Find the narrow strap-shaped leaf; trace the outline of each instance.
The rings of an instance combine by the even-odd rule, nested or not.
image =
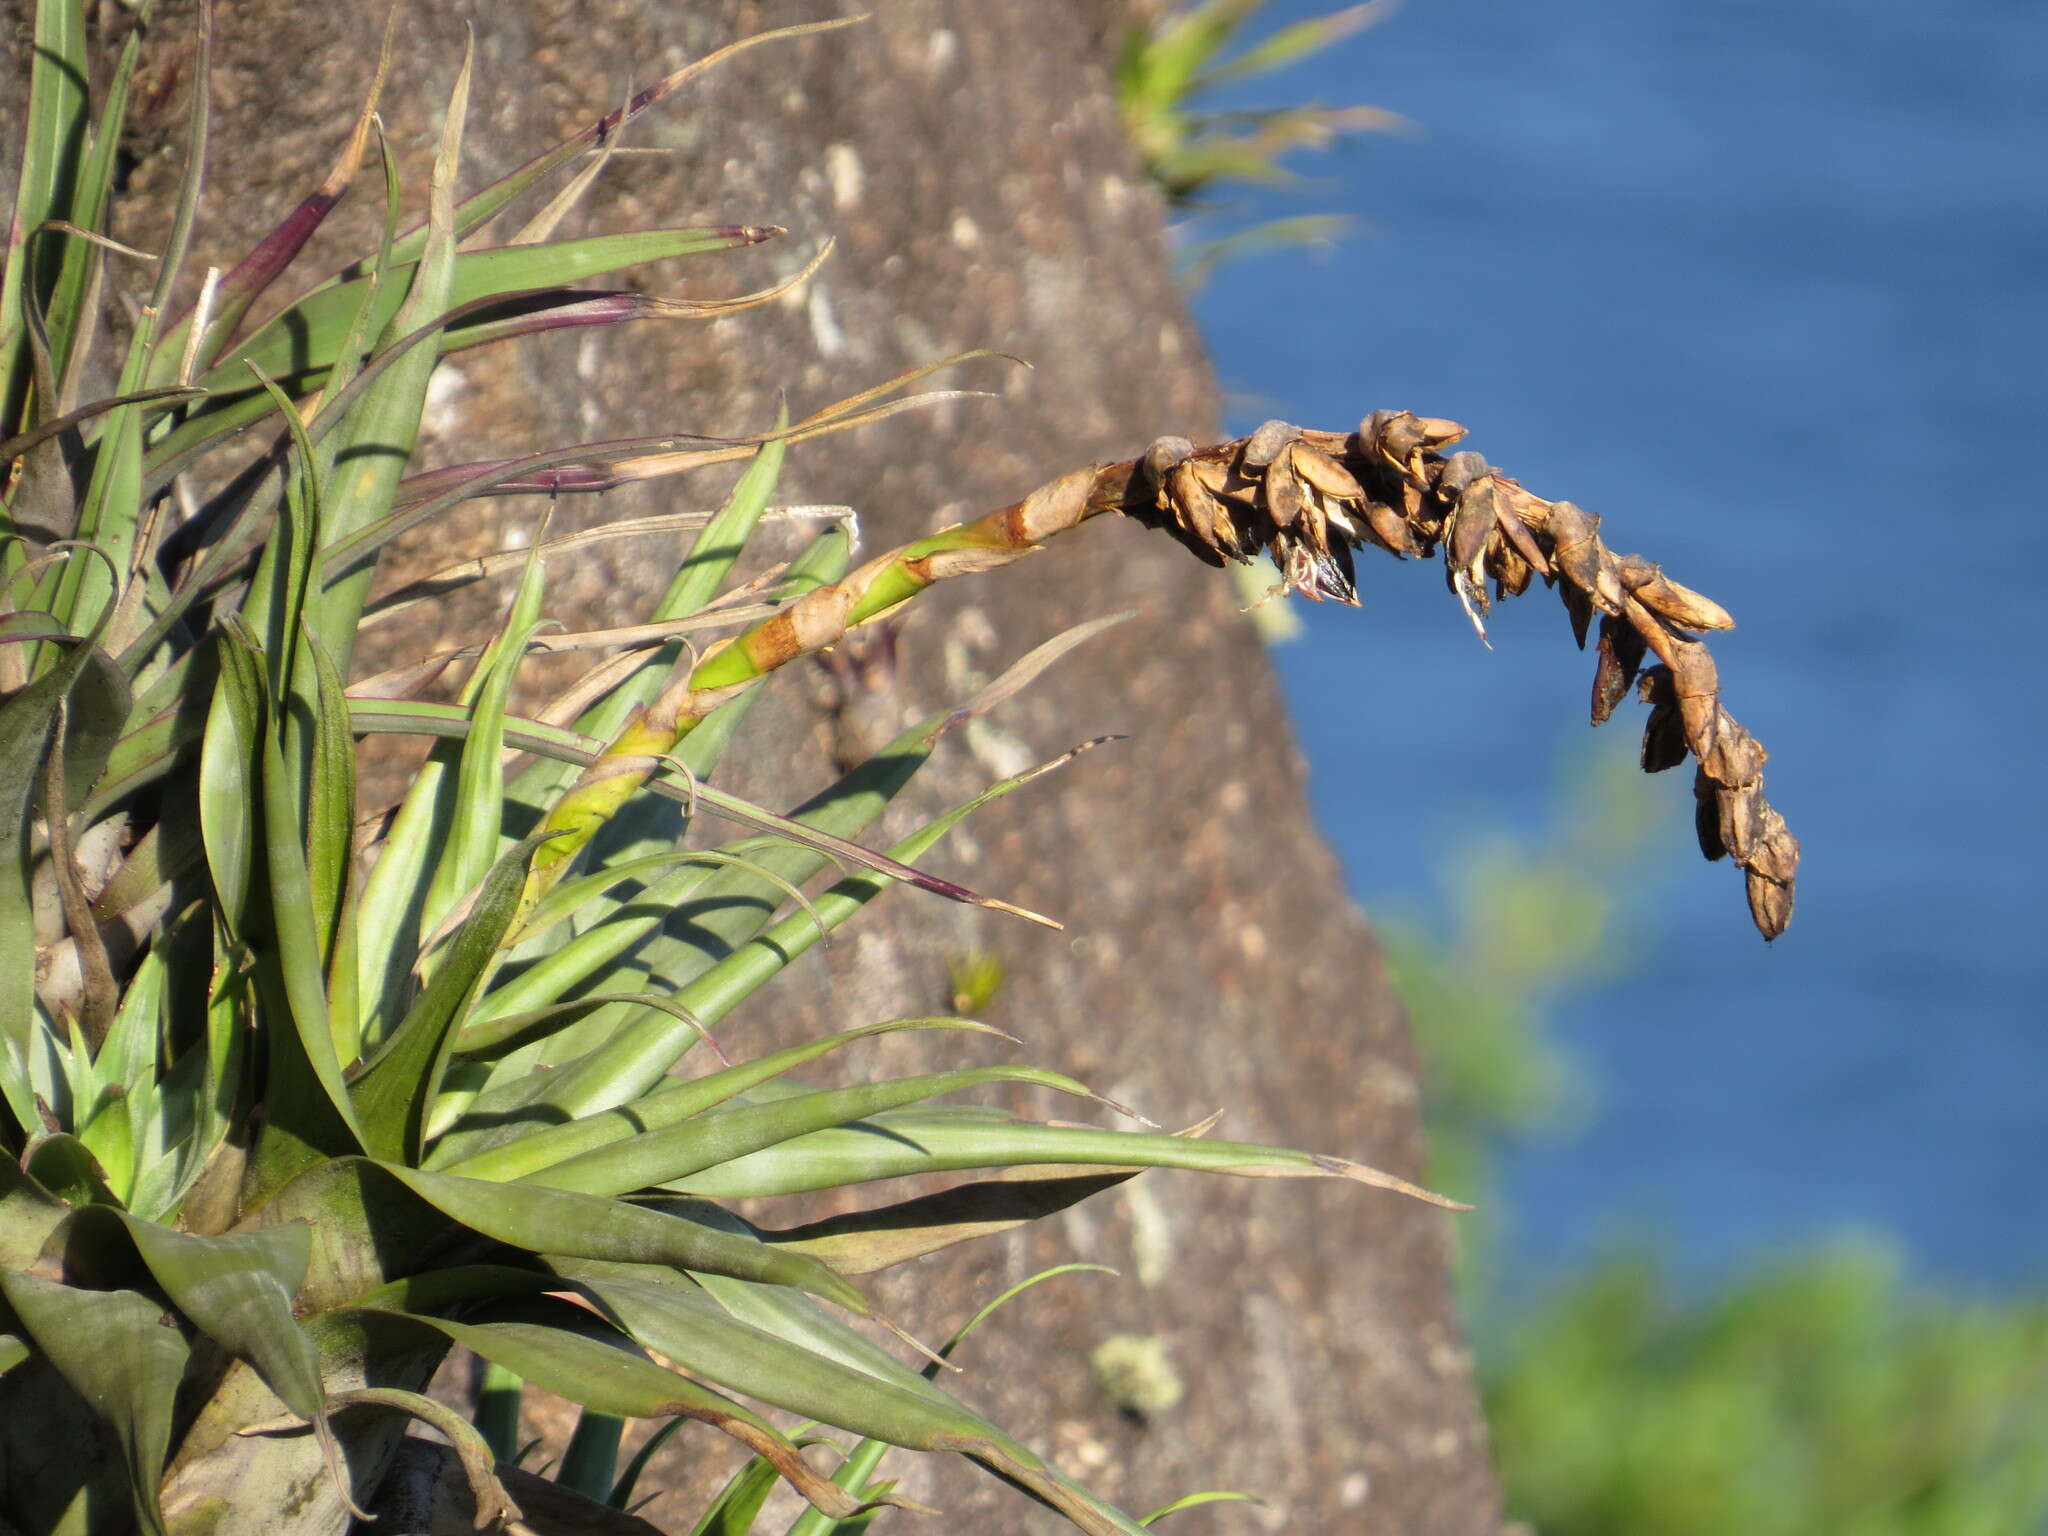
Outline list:
[[[691,1536],[750,1536],[762,1507],[778,1481],[774,1465],[756,1457],[743,1466],[716,1495],[691,1531]],[[637,1457],[621,1478],[611,1500],[613,1507],[625,1508],[642,1465]]]
[[[603,1502],[613,1485],[619,1448],[625,1425],[623,1416],[585,1407],[582,1411],[553,1478],[559,1485],[594,1501]]]
[[[1140,1521],[1141,1526],[1151,1527],[1166,1517],[1189,1509],[1220,1502],[1238,1502],[1263,1505],[1263,1501],[1247,1493],[1228,1490],[1208,1490],[1185,1495],[1155,1510]]]
[[[1088,1089],[1072,1079],[1040,1069],[1003,1065],[906,1078],[890,1082],[808,1093],[763,1104],[726,1108],[586,1153],[528,1176],[523,1182],[608,1196],[685,1181],[695,1174],[802,1135],[943,1095],[991,1083],[1023,1083],[1088,1097]]]
[[[166,1325],[161,1304],[132,1290],[86,1291],[22,1272],[0,1271],[0,1289],[37,1349],[110,1426],[126,1461],[138,1522],[150,1536],[161,1536],[165,1529],[159,1499],[159,1485],[170,1444],[174,1400],[191,1350],[177,1328]]]
[[[575,1192],[502,1184],[380,1164],[384,1172],[463,1226],[508,1245],[533,1251],[712,1272],[768,1284],[790,1285],[824,1297],[859,1314],[869,1309],[861,1292],[814,1259],[780,1252],[759,1240],[644,1207]]]
[[[56,725],[58,709],[96,659],[98,639],[110,615],[103,613],[90,636],[66,643],[52,667],[0,705],[0,965],[0,1052],[5,1054],[3,1075],[12,1083],[25,1059],[34,1026],[35,929],[30,892],[29,847],[41,768]],[[27,1127],[36,1123],[33,1113],[21,1122]]]
[[[507,852],[488,873],[471,912],[446,947],[430,984],[349,1089],[370,1153],[390,1161],[412,1163],[419,1159],[427,1114],[439,1091],[467,1006],[499,952],[498,945],[516,915],[534,840],[528,839]]]
[[[697,612],[718,593],[746,545],[772,497],[787,451],[787,442],[779,436],[764,442],[737,482],[720,511],[701,532],[649,617],[657,620],[681,617]],[[632,708],[650,702],[665,684],[665,667],[637,675],[577,723],[585,733],[608,740],[623,725]],[[779,433],[788,428],[787,402],[779,407],[774,430]],[[683,658],[682,648],[674,645],[664,658],[671,667]]]
[[[414,347],[379,377],[349,418],[346,446],[337,455],[338,471],[327,503],[329,539],[343,537],[389,510],[392,493],[415,446],[436,354],[432,347]],[[455,261],[454,202],[464,122],[468,110],[474,51],[471,38],[450,94],[441,139],[430,177],[428,239],[402,303],[384,334],[391,340],[418,331],[448,309]],[[309,624],[345,675],[349,669],[357,622],[372,573],[365,568],[326,585],[309,609]],[[354,319],[354,303],[345,308],[344,327]]]
[[[219,679],[208,708],[198,768],[198,811],[205,852],[220,917],[230,936],[240,937],[244,932],[258,854],[257,741],[262,731],[263,695],[253,655],[231,635],[224,635],[215,643],[221,662]]]
[[[1136,1176],[1138,1170],[1082,1167],[1053,1170],[1028,1166],[1004,1170],[994,1178],[975,1181],[875,1209],[835,1216],[767,1235],[775,1244],[820,1258],[841,1274],[863,1275],[895,1266],[965,1241],[996,1235],[1055,1213]]]
[[[770,1460],[799,1493],[842,1518],[868,1506],[837,1488],[803,1462],[799,1449],[758,1414],[718,1392],[640,1357],[626,1338],[581,1310],[544,1299],[507,1312],[506,1320],[466,1322],[396,1313],[370,1313],[438,1332],[520,1377],[571,1401],[629,1417],[686,1417],[708,1423]]]
[[[1043,1282],[1069,1274],[1085,1272],[1115,1274],[1105,1266],[1086,1263],[1070,1263],[1052,1267],[1027,1277],[990,1300],[953,1334],[939,1352],[940,1360],[947,1360],[976,1328],[1017,1296]],[[883,1441],[864,1439],[847,1454],[832,1479],[839,1486],[855,1493],[864,1488],[875,1475],[889,1447]],[[804,1512],[790,1528],[787,1536],[861,1536],[862,1527],[855,1523],[832,1522],[815,1510]],[[919,1373],[929,1382],[942,1367],[937,1359],[926,1364]]]
[[[258,845],[266,884],[259,910],[265,928],[251,945],[268,1055],[265,1119],[245,1183],[244,1198],[251,1211],[298,1171],[323,1159],[361,1151],[363,1140],[337,1054],[327,1007],[325,971],[304,844],[304,811],[298,778],[287,765],[280,736],[277,701],[266,698],[256,746],[260,764],[256,796],[263,827]],[[240,659],[223,669],[223,688],[231,671],[238,671],[246,687],[263,690],[262,672],[245,641],[229,634],[223,653]]]
[[[85,147],[90,66],[86,50],[83,0],[53,0],[36,6],[24,135],[0,279],[0,424],[14,421],[24,402],[30,375],[28,335],[20,317],[26,304],[42,309],[58,276],[54,265],[36,275],[40,282],[31,286],[26,250],[29,234],[49,221],[68,218]]]
[[[466,692],[471,714],[471,731],[463,742],[455,775],[455,796],[446,839],[439,851],[422,916],[422,927],[430,934],[464,894],[485,877],[497,857],[504,824],[504,780],[503,737],[509,698],[529,641],[540,624],[545,571],[538,557],[538,537],[528,545],[528,560],[502,626],[487,649]]]
[[[98,270],[106,255],[96,241],[72,238],[66,240],[63,262],[46,316],[53,360],[61,372],[58,400],[67,405],[91,355],[100,318],[93,310]],[[89,148],[76,181],[69,222],[78,228],[103,233],[117,171],[130,93],[140,53],[143,28],[132,30],[108,82]]]
[[[355,818],[357,756],[348,713],[345,682],[319,639],[302,628],[299,635],[312,676],[314,703],[306,833],[306,854],[315,926],[328,979],[331,1030],[338,1060],[353,1061],[360,1053],[360,1009],[356,967],[342,930],[354,875],[353,839]]]
[[[961,1452],[1055,1508],[1090,1536],[1134,1536],[1141,1529],[1128,1517],[1075,1488],[1020,1443],[980,1415],[917,1378],[917,1389],[880,1379],[737,1321],[699,1290],[615,1265],[562,1261],[554,1267],[607,1310],[641,1343],[699,1377],[816,1420],[905,1447]]]
[[[1395,1191],[1450,1209],[1468,1209],[1396,1176],[1338,1158],[1266,1146],[1195,1139],[1163,1133],[1113,1131],[1074,1126],[963,1120],[882,1116],[869,1129],[855,1126],[811,1133],[673,1182],[683,1192],[718,1198],[792,1193],[908,1174],[1035,1164],[1081,1164],[1128,1168],[1162,1167],[1257,1178],[1340,1178]]]
[[[539,244],[457,252],[442,309],[539,289],[561,287],[637,265],[675,257],[729,250],[758,243],[772,231],[738,225],[629,231]],[[332,366],[369,282],[363,278],[320,289],[286,308],[229,351],[224,360],[194,382],[223,399],[248,388],[246,366],[253,364],[271,377],[290,378],[301,387]],[[396,319],[416,265],[403,261],[392,269],[392,281],[371,312],[371,335],[387,329]]]
[[[511,1180],[623,1139],[674,1125],[855,1041],[900,1030],[949,1029],[1001,1033],[974,1021],[945,1018],[917,1018],[882,1022],[826,1036],[658,1090],[632,1103],[569,1123],[550,1126],[460,1160],[434,1159],[437,1168],[476,1177]]]

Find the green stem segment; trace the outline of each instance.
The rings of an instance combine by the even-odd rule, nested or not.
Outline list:
[[[529,882],[528,900],[536,900],[554,885],[578,853],[712,710],[790,661],[829,648],[851,631],[882,616],[940,580],[995,569],[1036,550],[1046,540],[1101,512],[1123,510],[1135,463],[1078,470],[997,511],[917,540],[875,558],[832,585],[821,587],[712,652],[653,702],[634,712],[602,756],[589,765],[549,814]]]

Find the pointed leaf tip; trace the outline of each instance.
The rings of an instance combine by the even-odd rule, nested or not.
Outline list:
[[[1315,1166],[1331,1174],[1374,1187],[1388,1189],[1452,1211],[1469,1212],[1475,1207],[1437,1194],[1409,1181],[1375,1168],[1340,1158],[1313,1153],[1311,1159]]]

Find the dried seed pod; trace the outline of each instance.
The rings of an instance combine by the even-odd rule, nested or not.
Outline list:
[[[1324,496],[1341,502],[1362,503],[1367,499],[1365,491],[1349,470],[1335,460],[1302,442],[1291,445],[1290,457],[1295,470],[1302,480]]]
[[[1193,456],[1195,446],[1185,437],[1166,436],[1155,439],[1143,457],[1143,467],[1148,480],[1158,495],[1158,504],[1163,510],[1167,505],[1166,483],[1170,472]]]
[[[1301,436],[1302,429],[1284,421],[1275,419],[1266,421],[1245,440],[1240,461],[1249,468],[1264,468],[1274,463],[1285,448]]]
[[[1412,557],[1420,553],[1412,527],[1391,507],[1379,501],[1368,501],[1364,509],[1366,518],[1375,540],[1396,557]]]
[[[1694,823],[1697,840],[1705,858],[1711,862],[1724,858],[1729,851],[1721,832],[1720,788],[1709,779],[1702,768],[1695,772],[1693,791],[1695,800]]]
[[[1723,709],[1718,709],[1713,748],[1702,761],[1702,766],[1717,782],[1732,787],[1745,787],[1759,783],[1768,754],[1761,744]]]
[[[1789,886],[1796,875],[1800,851],[1798,840],[1790,831],[1780,813],[1758,793],[1754,795],[1759,823],[1756,847],[1747,867],[1778,884]]]
[[[1746,875],[1746,891],[1750,910],[1755,926],[1767,941],[1772,941],[1781,935],[1789,924],[1794,909],[1794,887],[1790,882],[1779,884],[1752,870]]]
[[[1695,631],[1721,631],[1735,628],[1735,622],[1725,609],[1702,595],[1664,576],[1659,572],[1650,580],[1635,588],[1633,594],[1643,605],[1679,627]]]
[[[1533,532],[1520,514],[1520,502],[1532,499],[1516,485],[1496,475],[1494,479],[1497,500],[1501,503],[1497,521],[1502,537],[1534,572],[1549,579],[1552,574],[1552,565],[1542,550]]]
[[[1290,453],[1278,451],[1266,466],[1262,486],[1262,502],[1275,527],[1284,529],[1292,526],[1306,507],[1302,483],[1292,466]]]
[[[1720,788],[1716,794],[1719,840],[1737,863],[1746,867],[1752,864],[1758,855],[1765,829],[1762,812],[1767,807],[1760,794],[1753,788]],[[1706,778],[1703,769],[1699,777]]]
[[[1456,501],[1473,485],[1490,474],[1490,467],[1482,456],[1475,452],[1465,451],[1450,455],[1444,462],[1438,474],[1435,487],[1437,494],[1447,500]]]
[[[1497,595],[1504,597],[1521,596],[1530,584],[1534,575],[1532,568],[1513,546],[1502,539],[1497,530],[1488,546],[1485,558],[1487,564],[1494,574]],[[1506,524],[1512,518],[1503,517],[1502,524]]]
[[[1550,526],[1553,562],[1569,581],[1606,610],[1610,603],[1601,601],[1603,585],[1619,586],[1610,569],[1607,573],[1607,582],[1603,584],[1603,548],[1598,539],[1599,518],[1565,500],[1551,505]],[[1618,611],[1618,593],[1614,608],[1609,611]]]
[[[1568,613],[1578,648],[1583,651],[1592,620],[1593,610],[1591,600],[1583,590],[1566,581],[1558,587],[1561,600]]]
[[[1609,719],[1634,682],[1645,653],[1644,640],[1631,626],[1611,617],[1603,616],[1600,623],[1598,643],[1599,660],[1593,688],[1592,722],[1596,727]]]
[[[1660,665],[1643,671],[1639,685],[1639,695],[1652,706],[1645,726],[1640,759],[1643,771],[1650,773],[1665,771],[1685,761],[1687,756],[1685,736],[1669,669]]]
[[[1481,575],[1474,567],[1498,521],[1499,506],[1490,477],[1484,476],[1469,484],[1459,497],[1446,527],[1447,558],[1453,567]],[[1456,457],[1478,459],[1477,455],[1462,455]]]
[[[1180,527],[1215,557],[1215,563],[1221,564],[1224,547],[1218,529],[1219,522],[1224,516],[1221,506],[1211,494],[1191,462],[1183,461],[1170,468],[1167,481],[1170,509]]]
[[[1712,753],[1718,707],[1718,672],[1711,655],[1702,644],[1689,643],[1676,647],[1672,660],[1673,692],[1677,700],[1688,745],[1695,756],[1704,759]]]
[[[1624,588],[1632,592],[1660,576],[1660,568],[1654,563],[1634,554],[1621,554],[1615,556],[1616,573]]]

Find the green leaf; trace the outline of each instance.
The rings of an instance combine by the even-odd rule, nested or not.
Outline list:
[[[70,1208],[21,1168],[14,1157],[0,1157],[0,1270],[24,1269],[34,1261],[51,1232],[70,1214]]]
[[[105,770],[110,752],[124,730],[134,702],[126,676],[110,656],[95,646],[89,646],[68,698],[65,731],[65,800],[74,815]]]
[[[600,1197],[530,1185],[515,1186],[380,1164],[386,1173],[459,1224],[499,1242],[532,1251],[704,1271],[768,1284],[791,1285],[824,1297],[861,1315],[869,1309],[860,1292],[821,1263],[802,1255],[782,1253],[752,1237],[710,1227],[684,1217]]]
[[[477,1060],[487,1060],[521,1050],[613,1004],[638,1004],[692,1022],[686,1011],[659,993],[597,993],[549,1007],[492,1019],[465,1029],[454,1045],[458,1055]]]
[[[517,914],[534,840],[529,838],[508,851],[489,871],[473,908],[441,956],[431,983],[349,1089],[370,1153],[387,1160],[414,1163],[421,1156],[426,1117],[442,1085],[456,1037],[474,993],[486,981],[503,936]]]
[[[435,347],[413,347],[380,375],[350,412],[343,441],[336,444],[337,473],[327,499],[327,539],[341,539],[390,509],[392,494],[413,451],[425,408],[427,387],[437,359]],[[429,187],[428,239],[403,301],[382,333],[387,342],[418,331],[449,308],[455,263],[454,196],[464,121],[468,108],[475,45],[470,40],[451,93]],[[309,611],[309,624],[346,676],[358,620],[372,571],[365,567],[326,584]],[[350,301],[335,315],[338,335],[352,322],[356,305]]]
[[[527,1176],[523,1183],[601,1195],[619,1195],[644,1188],[682,1184],[695,1175],[826,1127],[841,1126],[895,1108],[989,1083],[1022,1083],[1087,1097],[1088,1089],[1069,1078],[1040,1069],[1018,1066],[993,1066],[801,1094],[767,1103],[723,1109],[592,1151]]]
[[[762,239],[761,231],[726,226],[641,230],[545,243],[457,252],[439,309],[570,284],[652,261],[745,247]],[[271,377],[290,380],[294,394],[320,388],[356,318],[370,280],[361,278],[321,288],[290,306],[230,350],[227,356],[195,382],[224,403],[247,391],[250,363]],[[408,260],[395,265],[369,314],[369,334],[410,329],[428,318],[424,313],[411,323],[399,322],[401,305],[422,264]],[[443,351],[462,345],[458,328],[444,336]]]
[[[343,934],[344,916],[353,877],[357,759],[347,706],[345,682],[323,645],[303,628],[299,637],[313,676],[313,714],[306,835],[306,858],[313,905],[313,917],[328,981],[331,1026],[337,1060],[352,1061],[360,1054],[361,1024],[354,957],[346,953],[354,938]]]
[[[123,1452],[139,1524],[152,1536],[164,1536],[159,1486],[170,1443],[174,1400],[190,1351],[179,1330],[166,1324],[161,1305],[132,1290],[86,1291],[21,1272],[0,1271],[0,1290],[37,1349],[110,1426]]]
[[[940,1358],[948,1360],[975,1329],[1017,1296],[1043,1282],[1069,1274],[1088,1272],[1115,1274],[1105,1266],[1085,1263],[1068,1263],[1043,1270],[1010,1287],[981,1308],[968,1322],[962,1325],[939,1351]],[[856,1492],[865,1487],[879,1468],[888,1448],[886,1442],[864,1438],[847,1455],[832,1479],[839,1486]],[[789,1529],[788,1536],[859,1536],[865,1526],[859,1522],[833,1523],[814,1510],[804,1512]],[[927,1381],[933,1380],[942,1367],[937,1361],[927,1363],[919,1373]]]
[[[1164,1167],[1248,1177],[1287,1178],[1341,1178],[1402,1193],[1452,1209],[1467,1209],[1395,1176],[1338,1158],[1258,1145],[1202,1140],[1166,1134],[935,1115],[891,1114],[865,1124],[814,1132],[673,1182],[679,1191],[720,1199],[790,1193],[911,1174],[1034,1164],[1083,1164],[1132,1169]]]
[[[60,1133],[43,1137],[34,1144],[25,1161],[24,1170],[39,1185],[74,1206],[101,1205],[117,1208],[120,1203],[110,1187],[104,1171],[91,1151],[76,1136]]]
[[[34,1030],[35,924],[31,898],[29,850],[41,768],[55,728],[58,709],[99,655],[97,643],[109,616],[103,613],[91,636],[68,644],[53,667],[0,704],[0,838],[6,839],[7,854],[0,862],[0,1079],[18,1087]],[[21,1120],[25,1127],[36,1122],[32,1113]]]
[[[260,760],[256,800],[263,821],[259,845],[267,885],[246,919],[268,1055],[264,1118],[243,1197],[251,1211],[297,1172],[326,1158],[347,1155],[362,1148],[363,1138],[335,1050],[334,1032],[328,1016],[322,948],[315,921],[311,882],[302,840],[305,821],[301,783],[285,762],[276,699],[263,697],[265,682],[256,651],[230,629],[223,637],[222,691],[257,697],[264,719],[254,744]]]
[[[958,1029],[994,1034],[1000,1032],[972,1021],[943,1018],[920,1018],[882,1022],[830,1035],[655,1091],[631,1104],[566,1123],[549,1125],[458,1160],[451,1155],[458,1143],[452,1136],[436,1149],[435,1167],[473,1177],[512,1180],[596,1149],[681,1122],[856,1040],[903,1030]],[[536,1109],[533,1120],[543,1119]]]
[[[207,714],[198,772],[198,807],[206,857],[221,920],[231,937],[244,933],[258,850],[257,742],[262,729],[262,693],[253,654],[232,635],[223,635],[216,643],[222,666]]]
[[[752,536],[773,495],[787,451],[787,442],[778,436],[763,443],[718,512],[697,537],[673,579],[648,616],[654,622],[684,617],[702,609],[721,588]],[[608,740],[618,732],[633,708],[651,702],[666,682],[668,672],[687,659],[686,647],[671,643],[655,666],[635,675],[577,722],[581,732]],[[778,434],[788,427],[787,401],[780,403],[774,429]]]
[[[778,1481],[773,1464],[757,1458],[744,1465],[717,1495],[692,1529],[691,1536],[750,1536],[762,1507]],[[615,1508],[624,1508],[633,1484],[622,1476],[623,1498],[616,1491],[611,1502]],[[628,1468],[629,1477],[637,1472],[638,1465]]]
[[[481,1322],[465,1322],[356,1308],[357,1316],[401,1320],[410,1327],[433,1329],[525,1380],[586,1407],[630,1417],[686,1417],[708,1423],[772,1461],[799,1492],[841,1517],[868,1507],[838,1489],[807,1466],[797,1448],[760,1415],[682,1375],[653,1364],[634,1351],[628,1339],[582,1310],[547,1298],[501,1308]]]
[[[548,1103],[568,1117],[586,1116],[638,1097],[654,1085],[695,1044],[696,1033],[675,1020],[657,1016],[640,1029],[616,1032],[606,1045],[552,1075],[543,1088]],[[838,838],[856,832],[873,819],[928,759],[939,735],[937,721],[927,721],[792,814],[791,821]],[[700,949],[699,971],[754,936],[781,903],[781,887],[738,872],[720,871],[704,881],[679,917],[691,925],[693,943]],[[793,847],[766,851],[758,861],[793,883],[807,878],[823,865],[825,856],[808,848]],[[704,1013],[686,985],[676,999],[709,1026],[721,1015]],[[692,973],[665,967],[670,985],[689,982]],[[707,803],[717,797],[708,785],[699,788]]]
[[[1243,1502],[1263,1506],[1264,1501],[1242,1492],[1223,1490],[1211,1490],[1185,1495],[1154,1511],[1140,1520],[1141,1525],[1149,1527],[1166,1517],[1184,1510],[1218,1502]]]
[[[23,143],[11,222],[6,236],[4,277],[0,277],[0,425],[16,420],[29,385],[30,365],[28,332],[22,317],[26,305],[43,306],[58,276],[55,263],[42,263],[31,284],[26,241],[46,221],[69,218],[79,181],[78,168],[85,149],[90,64],[86,49],[82,0],[47,0],[36,7]]]
[[[580,1414],[554,1479],[557,1484],[594,1501],[602,1502],[607,1498],[614,1483],[617,1458],[625,1424],[623,1416],[586,1408]]]
[[[641,1267],[561,1260],[550,1265],[618,1320],[635,1339],[694,1375],[823,1423],[835,1424],[868,1437],[911,1448],[961,1452],[1051,1505],[1090,1536],[1131,1536],[1140,1529],[1129,1519],[1076,1488],[999,1428],[910,1372],[908,1383],[888,1380],[740,1322],[696,1287],[670,1282]]]
[[[530,639],[540,625],[544,570],[538,556],[539,536],[529,542],[527,563],[503,624],[482,657],[465,693],[472,726],[461,747],[447,836],[429,884],[422,925],[435,929],[462,896],[483,880],[497,856],[503,832],[505,802],[502,746],[508,701]]]
[[[301,1417],[316,1422],[324,1417],[319,1363],[312,1343],[293,1315],[293,1297],[306,1279],[313,1232],[303,1221],[212,1237],[193,1236],[127,1215],[121,1218],[140,1256],[160,1286],[197,1329],[255,1369],[282,1402]]]
[[[1026,1166],[1005,1170],[992,1179],[973,1182],[876,1209],[847,1213],[766,1235],[779,1246],[819,1258],[843,1275],[863,1275],[898,1265],[964,1241],[995,1235],[1050,1215],[1136,1176],[1137,1170],[1080,1167],[1051,1170]]]

